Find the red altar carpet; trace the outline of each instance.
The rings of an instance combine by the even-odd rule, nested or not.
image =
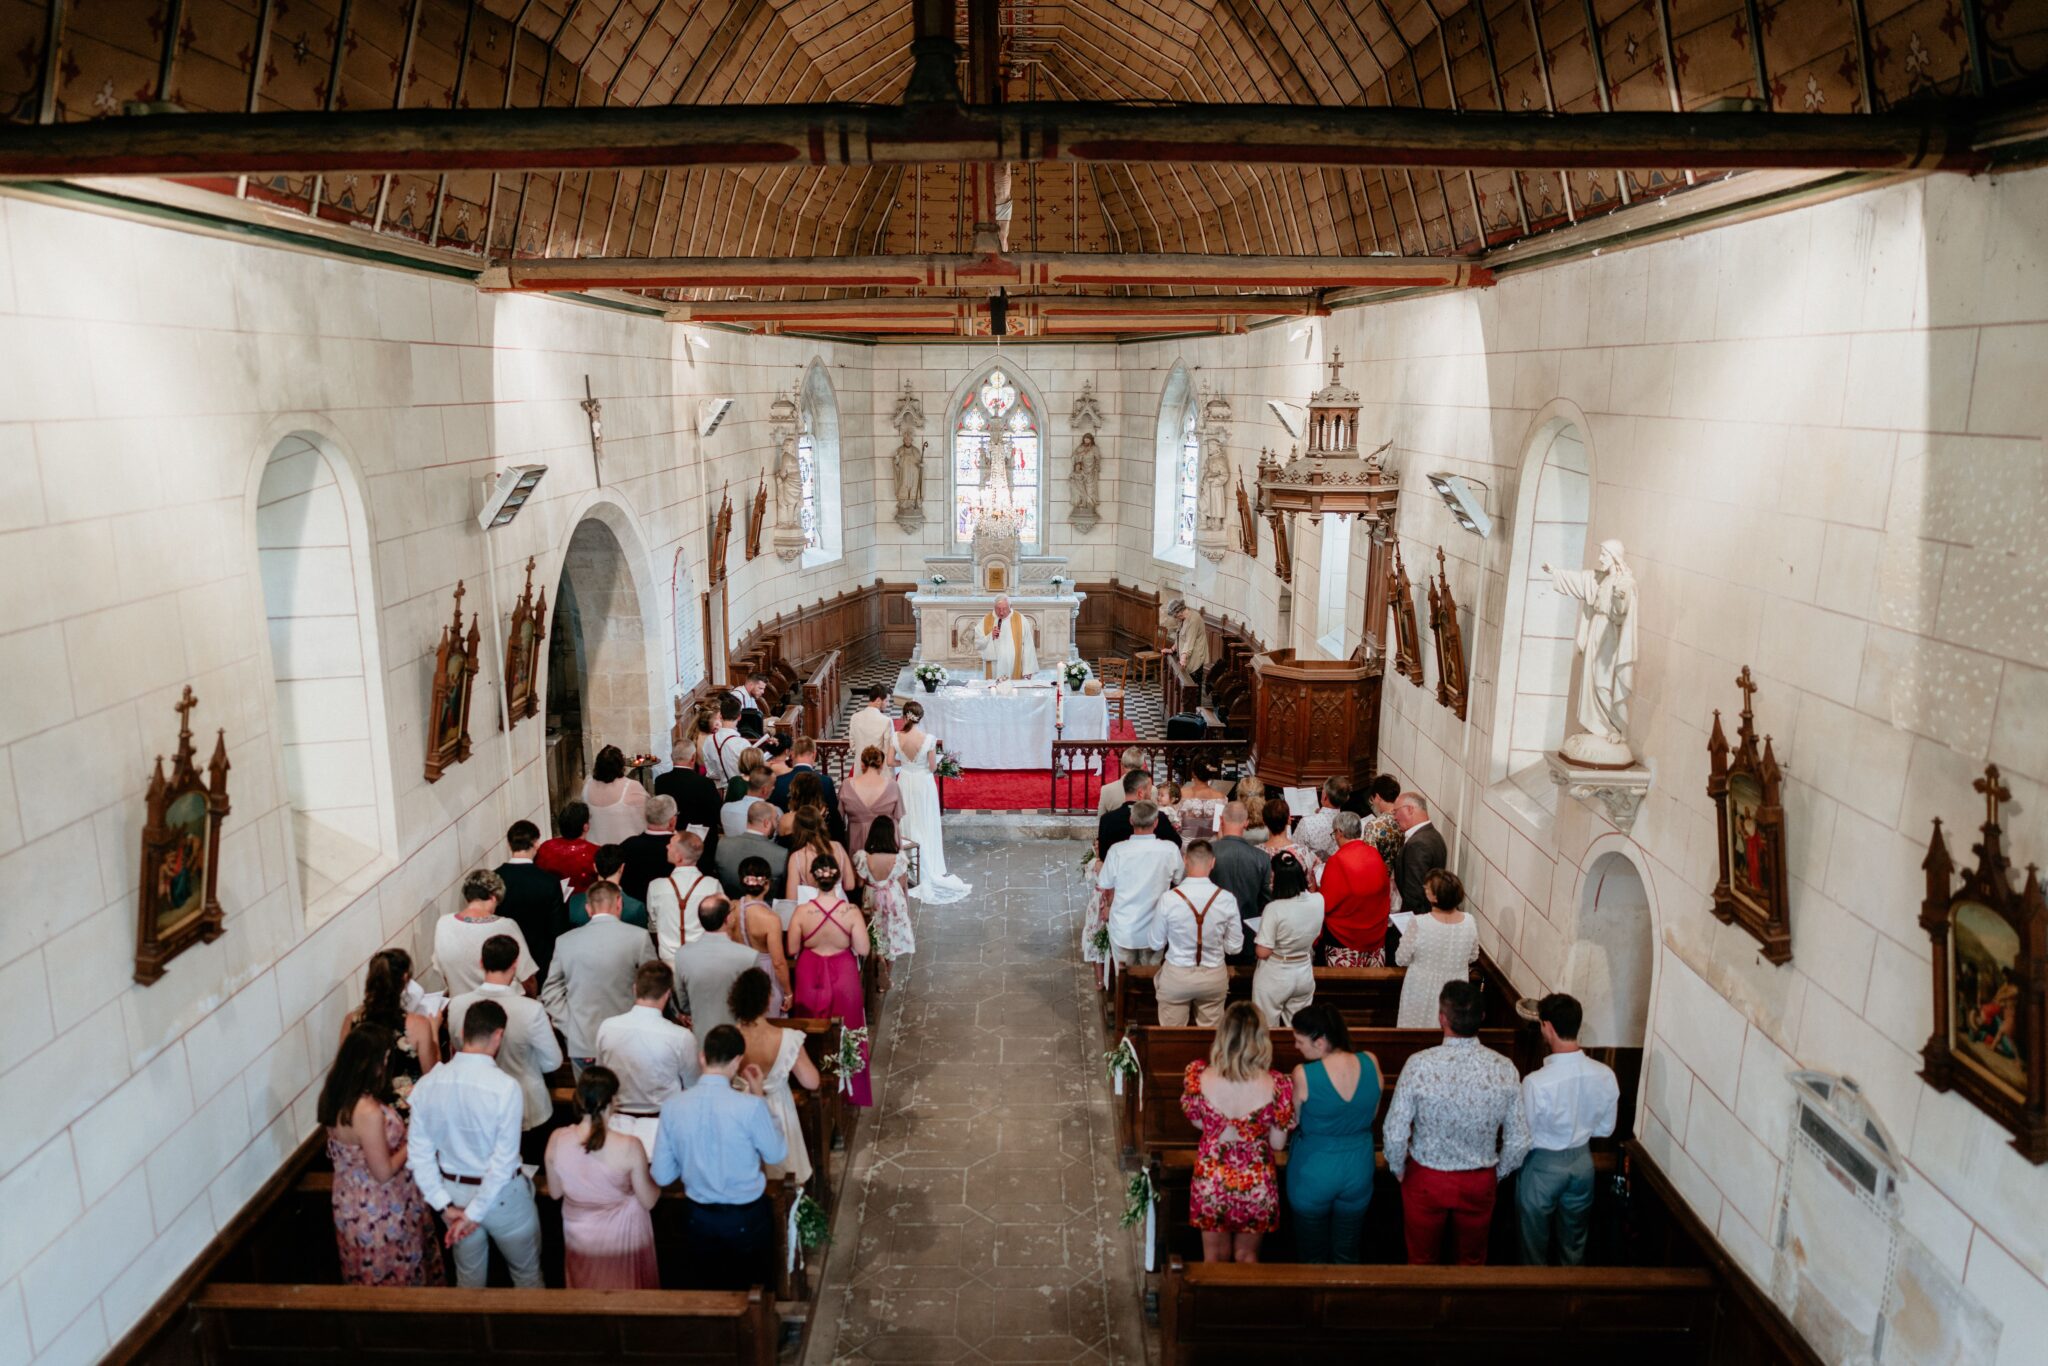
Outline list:
[[[1054,780],[1049,769],[1015,770],[969,769],[960,777],[944,781],[942,801],[946,810],[1020,811],[1049,809],[1054,803]],[[1092,814],[1101,785],[1101,774],[1092,772],[1058,780],[1058,803],[1063,807],[1075,807]],[[1112,723],[1112,740],[1135,741],[1135,730],[1127,720]]]

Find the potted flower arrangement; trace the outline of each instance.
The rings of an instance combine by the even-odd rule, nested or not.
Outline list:
[[[940,683],[945,680],[947,672],[943,665],[933,662],[919,664],[913,671],[914,677],[920,682],[927,693],[935,692]]]
[[[1062,667],[1062,676],[1069,689],[1078,692],[1084,685],[1090,673],[1089,667],[1084,660],[1071,660]]]

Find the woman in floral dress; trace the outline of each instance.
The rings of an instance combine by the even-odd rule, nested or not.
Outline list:
[[[863,888],[862,897],[873,947],[881,960],[879,971],[879,990],[885,994],[891,987],[893,961],[915,951],[914,931],[905,893],[906,867],[899,850],[894,821],[889,815],[874,815],[866,831],[865,847],[854,855],[855,867]]]
[[[378,1286],[441,1286],[447,1282],[436,1226],[406,1164],[406,1127],[395,1108],[381,1099],[387,1090],[386,1063],[395,1051],[395,1036],[389,1029],[371,1023],[354,1029],[343,1043],[318,1100],[318,1119],[326,1128],[326,1148],[334,1170],[331,1199],[343,1280],[348,1284]]]
[[[1277,1228],[1279,1200],[1275,1152],[1284,1147],[1295,1120],[1292,1080],[1272,1069],[1272,1041],[1257,1005],[1243,1000],[1230,1003],[1219,1026],[1209,1060],[1189,1063],[1184,1076],[1183,1111],[1201,1132],[1191,1192],[1190,1222],[1201,1231],[1206,1262],[1256,1262],[1262,1235]]]

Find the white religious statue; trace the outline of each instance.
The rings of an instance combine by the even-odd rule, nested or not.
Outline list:
[[[1074,451],[1070,475],[1070,492],[1072,509],[1076,513],[1097,514],[1099,510],[1099,478],[1101,462],[1100,452],[1092,432],[1083,434]]]
[[[1038,666],[1034,628],[1029,620],[1012,611],[1008,595],[998,595],[992,609],[975,628],[974,637],[978,654],[985,662],[985,676],[999,680],[1028,678],[1037,672]]]
[[[1575,642],[1581,655],[1578,718],[1584,732],[1570,736],[1560,750],[1565,759],[1586,766],[1627,768],[1634,758],[1626,737],[1629,701],[1634,688],[1638,649],[1637,618],[1638,598],[1636,580],[1624,560],[1624,547],[1618,539],[1601,542],[1596,570],[1557,569],[1544,563],[1555,591],[1582,604]]]
[[[924,448],[913,446],[906,437],[894,454],[895,487],[899,508],[921,505],[923,497],[923,471],[924,449],[928,447],[928,442],[922,444]]]
[[[1225,524],[1228,513],[1230,471],[1221,440],[1212,436],[1206,443],[1206,450],[1199,478],[1199,493],[1198,504],[1203,527],[1212,530],[1221,529]]]
[[[800,527],[801,476],[794,434],[785,433],[782,438],[774,474],[776,489],[777,527],[784,529]]]

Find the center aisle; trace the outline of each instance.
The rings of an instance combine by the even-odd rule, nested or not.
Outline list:
[[[1084,890],[1079,841],[994,841],[948,838],[948,864],[975,892],[952,906],[915,906],[917,953],[898,966],[872,1060],[878,1112],[863,1118],[807,1357],[808,1363],[994,1362],[1143,1363],[1147,1352],[1135,1278],[1135,1237],[1117,1226],[1124,1203],[1094,990],[1078,959],[1078,925]]]

